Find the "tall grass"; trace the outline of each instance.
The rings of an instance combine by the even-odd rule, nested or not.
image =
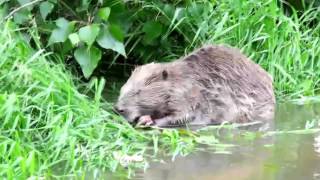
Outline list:
[[[318,1],[308,1],[308,5],[303,12],[298,12],[293,8],[291,14],[285,14],[286,10],[282,8],[281,3],[276,0],[264,0],[260,1],[250,0],[246,1],[240,0],[229,0],[221,1],[205,1],[201,2],[193,1],[189,1],[182,5],[180,1],[174,1],[177,3],[175,11],[171,16],[163,9],[161,9],[157,1],[151,2],[143,0],[142,7],[148,10],[152,9],[158,11],[160,15],[154,18],[161,20],[161,15],[167,18],[170,22],[172,28],[167,31],[162,37],[164,38],[172,36],[172,34],[177,34],[181,37],[176,43],[177,47],[171,48],[171,54],[164,56],[159,56],[158,61],[164,61],[181,56],[206,43],[227,44],[240,48],[243,52],[266,69],[274,77],[274,83],[277,95],[279,99],[288,98],[299,98],[303,96],[314,96],[319,93],[320,82],[320,7],[314,6],[313,2]],[[152,61],[155,59],[149,59],[146,61]]]
[[[103,81],[94,80],[91,84],[93,84],[94,98],[89,98],[77,90],[85,86],[71,76],[64,68],[63,63],[51,63],[48,54],[41,50],[34,50],[26,43],[21,35],[15,31],[16,27],[9,22],[0,26],[1,30],[0,35],[0,129],[0,177],[25,179],[31,176],[46,177],[73,174],[77,172],[83,172],[94,168],[98,168],[110,171],[114,171],[124,166],[131,170],[138,167],[143,168],[147,166],[147,159],[157,155],[159,151],[173,155],[184,154],[194,148],[197,136],[188,132],[180,133],[176,130],[169,130],[137,131],[119,117],[107,111],[109,105],[100,99],[103,86]]]

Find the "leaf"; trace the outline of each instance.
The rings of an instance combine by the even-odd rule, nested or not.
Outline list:
[[[125,48],[124,49],[124,44],[113,37],[109,31],[108,28],[104,28],[99,35],[97,39],[98,44],[102,47],[106,49],[110,49],[117,52],[125,57],[126,57]]]
[[[77,33],[73,33],[68,36],[68,37],[73,46],[76,46],[80,41],[79,35]]]
[[[105,8],[100,8],[98,12],[98,16],[103,20],[107,21],[109,17],[111,10],[109,7],[103,7]]]
[[[31,2],[31,0],[16,0],[18,1],[20,5],[24,5]]]
[[[43,19],[44,20],[46,19],[47,15],[51,13],[54,7],[54,4],[51,3],[47,1],[43,2],[42,2],[39,7],[41,16]]]
[[[49,45],[54,44],[52,43],[65,42],[67,40],[69,33],[70,35],[74,28],[74,22],[70,22],[63,18],[59,18],[56,22],[57,28],[53,30],[49,39]]]
[[[70,54],[70,52],[74,47],[71,42],[70,40],[66,40],[65,42],[61,43],[62,47],[62,48],[59,52],[60,55],[65,56]]]
[[[8,0],[0,0],[0,8],[1,6],[0,11],[0,18],[1,20],[5,18],[4,17],[8,14],[8,7],[9,9],[7,2],[6,1]]]
[[[89,78],[93,72],[96,67],[97,67],[98,63],[101,59],[101,52],[98,48],[94,47],[90,47],[89,50],[87,47],[83,46],[84,47],[77,48],[74,53],[74,54],[76,60],[79,64],[85,77],[85,78]]]
[[[86,9],[87,10],[92,0],[81,0],[81,6],[85,7]]]
[[[26,4],[31,2],[31,0],[18,0],[19,4],[22,6]],[[30,11],[33,9],[34,5],[29,5],[31,6],[27,6],[26,9]]]
[[[32,151],[28,153],[28,157],[26,161],[26,163],[28,167],[28,169],[31,174],[34,173],[36,168],[37,164],[35,153],[36,152]]]
[[[124,38],[124,33],[120,27],[121,26],[115,25],[110,25],[109,28],[109,30],[113,37],[117,39],[119,41],[123,42]]]
[[[18,24],[22,24],[26,22],[30,19],[31,15],[30,11],[26,10],[28,9],[24,9],[22,10],[21,10],[15,13],[14,16],[14,22]]]
[[[164,14],[171,19],[172,19],[174,15],[175,8],[172,4],[168,4],[168,3],[164,5],[163,10]]]
[[[160,36],[162,32],[162,28],[163,28],[162,24],[156,21],[150,21],[146,23],[145,23],[143,27],[143,29],[142,29],[145,34],[145,37],[150,41],[151,41],[156,38]]]
[[[91,46],[95,40],[99,33],[100,29],[98,24],[94,24],[90,25],[80,28],[79,33],[80,40],[85,42],[88,46]]]
[[[79,12],[88,11],[89,7],[90,4],[92,0],[81,0],[81,2],[80,6],[76,8],[76,11]]]

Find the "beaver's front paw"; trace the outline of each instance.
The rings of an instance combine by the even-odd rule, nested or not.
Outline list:
[[[154,123],[150,115],[144,115],[139,118],[136,126],[139,126],[148,127],[154,124]]]

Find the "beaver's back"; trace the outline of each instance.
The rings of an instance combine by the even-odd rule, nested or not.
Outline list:
[[[229,113],[236,113],[235,122],[251,121],[257,119],[264,119],[273,116],[274,110],[275,100],[272,83],[272,79],[268,73],[258,65],[249,59],[237,49],[218,45],[209,45],[201,48],[179,61],[187,62],[189,68],[185,74],[187,79],[189,78],[195,80],[203,87],[208,90],[206,96],[212,96],[209,103],[221,102],[210,106],[214,108],[220,105],[224,105],[224,108],[235,107],[230,109]],[[216,95],[221,94],[222,96]]]

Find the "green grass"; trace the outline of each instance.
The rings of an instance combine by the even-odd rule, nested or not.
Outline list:
[[[26,43],[21,35],[15,31],[14,25],[9,22],[1,26],[0,39],[0,128],[0,177],[15,178],[20,178],[24,179],[31,176],[43,176],[47,177],[72,174],[96,168],[112,171],[121,169],[121,161],[118,157],[136,156],[143,160],[139,162],[131,162],[125,165],[129,167],[129,173],[136,168],[142,168],[147,166],[147,159],[155,156],[160,152],[173,155],[185,154],[193,149],[198,139],[194,134],[186,131],[169,130],[137,131],[117,116],[107,111],[110,105],[100,99],[104,81],[93,80],[91,84],[94,92],[93,98],[89,98],[77,90],[87,86],[71,76],[65,69],[63,63],[51,63],[49,55],[42,50],[34,50]]]
[[[274,77],[274,84],[278,99],[282,100],[287,99],[300,98],[304,96],[314,96],[319,94],[320,82],[320,11],[320,7],[311,7],[310,3],[302,14],[293,9],[291,15],[285,15],[284,11],[276,0],[267,0],[259,1],[251,0],[247,1],[239,0],[233,0],[219,1],[196,3],[196,1],[189,1],[188,6],[181,6],[174,11],[177,16],[171,16],[165,13],[155,2],[143,1],[142,6],[145,10],[159,10],[159,20],[164,15],[172,25],[172,29],[168,30],[162,37],[169,37],[174,32],[182,36],[181,40],[176,42],[177,47],[167,48],[171,50],[168,55],[155,57],[157,61],[166,61],[169,59],[176,58],[206,43],[222,43],[231,45],[237,47],[242,50],[245,54],[265,68]],[[154,57],[143,61],[149,62],[154,60]],[[180,15],[185,18],[177,19]]]

